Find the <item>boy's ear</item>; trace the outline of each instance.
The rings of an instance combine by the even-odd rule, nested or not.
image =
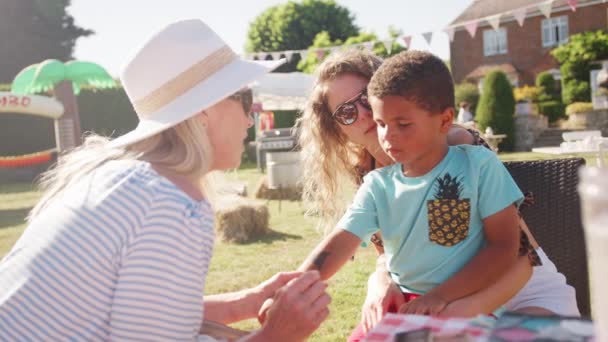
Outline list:
[[[447,107],[440,115],[441,124],[440,128],[441,132],[447,134],[449,130],[452,125],[455,115],[455,111],[453,107]]]

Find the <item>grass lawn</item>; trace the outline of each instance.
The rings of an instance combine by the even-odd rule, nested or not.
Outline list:
[[[205,292],[211,294],[235,290],[256,285],[277,272],[295,269],[323,236],[315,228],[315,221],[304,217],[300,202],[282,201],[280,213],[278,201],[270,201],[268,205],[271,213],[271,227],[274,232],[262,239],[247,244],[235,245],[216,243]],[[344,341],[359,320],[360,308],[364,299],[367,277],[374,267],[375,255],[371,248],[360,250],[353,262],[349,262],[330,282],[329,291],[332,297],[331,316],[313,336],[311,340],[318,341]],[[0,257],[7,253],[25,227],[24,219],[29,211],[39,198],[39,193],[34,190],[31,184],[20,183],[18,184],[0,185]],[[249,193],[253,193],[261,174],[251,165],[246,165],[241,169],[227,174],[228,179],[246,182]],[[502,160],[552,159],[554,156],[532,153],[509,153],[500,155]],[[254,319],[235,325],[243,329],[255,329],[258,325]],[[588,164],[595,164],[594,158],[587,158]]]

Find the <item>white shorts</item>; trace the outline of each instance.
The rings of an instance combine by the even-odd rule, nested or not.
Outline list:
[[[575,289],[566,283],[566,279],[564,275],[559,273],[552,261],[547,256],[539,246],[536,250],[543,265],[533,267],[533,272],[531,277],[524,287],[509,301],[505,304],[506,310],[513,311],[528,307],[538,307],[546,309],[559,315],[568,316],[580,316],[576,301]]]

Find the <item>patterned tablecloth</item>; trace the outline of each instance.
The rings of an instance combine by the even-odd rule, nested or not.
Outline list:
[[[416,315],[411,315],[393,314],[389,313],[383,319],[373,330],[369,332],[364,341],[373,342],[393,342],[395,339],[395,335],[401,332],[412,331],[427,328],[431,329],[434,336],[451,336],[464,334],[467,335],[469,341],[485,341],[489,335],[495,319],[488,316],[483,316],[473,319],[445,318]]]
[[[533,316],[514,313],[503,313],[499,320],[486,316],[479,316],[473,319],[445,318],[415,315],[388,314],[366,337],[364,341],[372,342],[419,341],[514,341],[573,341],[590,342],[595,340],[594,335],[593,322],[589,319],[574,317],[548,316]],[[422,331],[402,339],[395,339],[400,332],[408,332],[429,328],[428,332]],[[426,338],[431,334],[433,338]]]

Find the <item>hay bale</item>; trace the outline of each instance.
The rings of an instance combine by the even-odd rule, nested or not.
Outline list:
[[[274,200],[288,200],[297,201],[301,200],[302,196],[302,190],[301,186],[292,187],[277,189],[269,189],[268,184],[267,176],[263,176],[256,187],[255,198],[261,199]]]
[[[267,206],[262,202],[234,195],[221,198],[216,205],[216,232],[219,239],[225,242],[236,243],[242,243],[262,237],[270,232],[268,225],[269,221],[269,212]]]

